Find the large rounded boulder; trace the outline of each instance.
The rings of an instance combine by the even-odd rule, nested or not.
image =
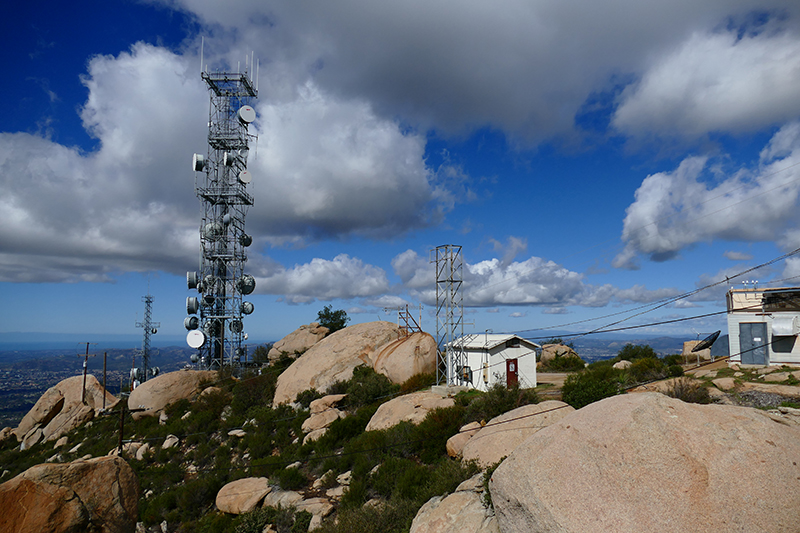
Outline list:
[[[397,397],[380,405],[366,426],[365,431],[370,431],[386,429],[392,427],[400,422],[405,421],[418,425],[432,409],[452,407],[455,403],[453,398],[430,391],[421,391]]]
[[[465,461],[475,460],[483,467],[491,466],[510,454],[529,437],[538,431],[562,419],[575,409],[562,401],[549,400],[536,404],[525,405],[507,412],[492,419],[466,442],[462,450],[462,456]]]
[[[616,396],[590,405],[535,433],[512,453],[493,474],[490,488],[500,527],[504,533],[538,531],[581,532],[592,531],[637,532],[644,531],[677,532],[759,531],[782,532],[796,531],[800,520],[800,429],[758,410],[734,406],[689,404],[654,392]]]
[[[134,533],[138,512],[139,484],[135,473],[125,461],[118,457],[102,457],[63,464],[46,463],[34,466],[12,479],[0,485],[0,531],[11,533],[35,532],[42,533],[76,533],[81,532]]]
[[[402,330],[393,323],[379,321],[354,325],[335,332],[313,346],[284,371],[278,378],[274,400],[274,405],[292,402],[300,392],[313,388],[319,391],[324,391],[336,381],[345,381],[351,378],[356,367],[363,364],[372,367],[374,360],[384,347],[403,336]]]
[[[213,382],[217,376],[216,372],[209,371],[181,370],[179,371],[162,374],[148,380],[137,387],[131,393],[128,400],[128,407],[132,410],[144,409],[133,413],[133,418],[137,419],[148,416],[159,416],[167,405],[182,399],[191,399],[200,393],[205,385]]]
[[[107,392],[93,375],[89,374],[86,378],[84,388],[84,379],[82,375],[73,376],[62,381],[47,390],[24,417],[14,432],[24,448],[28,448],[36,443],[55,440],[94,417],[95,412],[103,408],[104,400],[106,409],[113,407],[118,401],[115,397]]]
[[[293,358],[307,351],[308,349],[328,335],[329,329],[316,322],[309,323],[311,324],[301,326],[297,329],[274,344],[268,353],[268,358],[270,362],[277,361],[283,353]]]
[[[436,365],[436,355],[437,345],[435,340],[430,334],[422,332],[415,332],[408,336],[401,337],[385,346],[375,356],[373,360],[373,367],[375,371],[386,376],[394,383],[403,383],[415,374],[426,373],[430,374],[435,373]]]

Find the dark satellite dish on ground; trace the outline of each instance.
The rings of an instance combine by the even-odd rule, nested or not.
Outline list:
[[[698,343],[691,351],[693,353],[699,352],[699,351],[710,348],[720,335],[721,331],[717,331]]]

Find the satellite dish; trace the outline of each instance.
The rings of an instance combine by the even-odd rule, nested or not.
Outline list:
[[[231,332],[236,333],[241,333],[243,330],[243,325],[241,321],[239,320],[232,320],[229,325]]]
[[[198,273],[196,272],[190,272],[192,271],[186,273],[187,279],[187,288],[189,289],[193,289],[197,288],[198,284]]]
[[[246,185],[250,183],[251,181],[252,176],[250,172],[246,170],[244,170],[239,173],[238,178],[241,183]]]
[[[241,312],[246,315],[247,315],[251,314],[254,310],[254,304],[251,302],[246,301],[242,303],[241,308]]]
[[[205,335],[199,330],[193,330],[188,333],[186,339],[189,346],[196,349],[201,347],[205,342]]]
[[[255,288],[255,280],[252,276],[248,274],[244,274],[238,281],[238,286],[242,294],[247,295],[251,294]]]
[[[243,340],[248,340],[249,337],[247,333],[245,333],[243,337],[245,339]]]
[[[252,123],[256,118],[256,113],[253,107],[246,105],[239,109],[238,114],[239,120],[245,125]]]
[[[239,239],[240,244],[245,247],[249,247],[252,243],[252,239],[253,240],[251,236],[247,234],[242,234]]]
[[[198,317],[194,316],[188,316],[190,317],[186,317],[184,321],[184,325],[187,330],[196,330],[199,326],[199,321]]]
[[[212,222],[206,224],[203,229],[203,233],[205,237],[209,239],[213,239],[223,234],[223,229],[222,225],[217,222]]]
[[[691,351],[693,353],[698,352],[702,350],[710,348],[720,335],[721,331],[717,331],[698,343]]]
[[[192,354],[190,357],[191,362],[193,363],[197,363],[199,360],[199,358],[196,354]]]
[[[205,160],[203,155],[199,154],[194,154],[193,156],[192,167],[194,171],[200,171],[204,170],[205,164]]]
[[[197,297],[187,297],[186,301],[187,313],[190,314],[196,314],[199,308],[199,303]]]
[[[151,334],[155,334],[157,333],[157,329],[156,328],[152,328],[151,333]]]

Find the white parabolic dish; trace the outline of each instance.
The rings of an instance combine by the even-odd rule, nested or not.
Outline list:
[[[238,112],[239,118],[243,123],[248,124],[252,123],[256,118],[256,113],[253,107],[248,105],[244,105],[246,106],[241,107]]]
[[[251,175],[249,171],[248,170],[244,170],[239,173],[238,177],[239,181],[243,184],[247,184],[250,183],[251,179]]]
[[[200,348],[204,344],[205,340],[205,335],[199,330],[192,330],[187,335],[187,344],[192,348]]]

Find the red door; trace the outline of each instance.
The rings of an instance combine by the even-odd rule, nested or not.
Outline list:
[[[511,388],[518,384],[518,368],[517,359],[506,359],[506,366],[507,388]]]

